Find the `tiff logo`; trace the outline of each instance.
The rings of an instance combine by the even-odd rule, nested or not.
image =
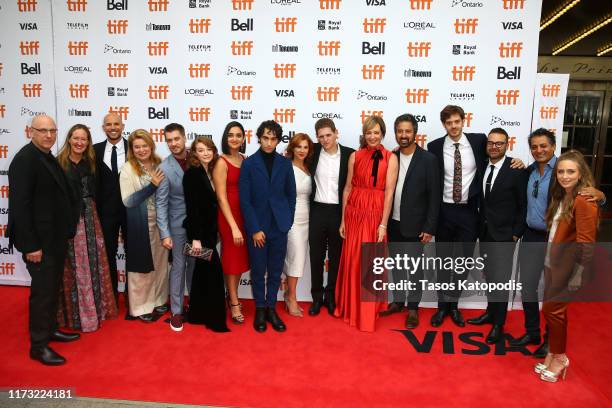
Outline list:
[[[478,25],[478,18],[463,18],[459,19],[456,19],[454,25],[456,35],[457,34],[474,34]]]
[[[127,76],[128,68],[128,64],[124,63],[109,63],[107,68],[108,76],[111,77],[125,77]]]
[[[410,0],[410,9],[413,10],[430,10],[431,6],[432,0]]]
[[[8,198],[9,194],[9,186],[7,185],[3,185],[1,186],[0,187],[0,198]]]
[[[88,47],[89,42],[85,41],[69,41],[68,44],[68,51],[69,55],[75,56],[80,55],[87,55]]]
[[[71,12],[84,12],[86,11],[87,1],[85,0],[67,0],[67,10]]]
[[[0,158],[7,158],[8,154],[8,145],[0,145]]]
[[[254,0],[232,0],[232,4],[233,10],[252,10],[252,7]]]
[[[167,12],[168,10],[169,0],[148,0],[149,11],[152,12]]]
[[[318,87],[316,93],[318,101],[323,102],[337,102],[340,91],[340,87]]]
[[[126,34],[128,26],[128,20],[122,20],[124,19],[120,20],[108,20],[107,25],[107,30],[109,34]]]
[[[452,77],[453,81],[473,81],[473,78],[476,72],[476,66],[453,66],[452,73]]]
[[[147,45],[148,55],[151,56],[166,56],[169,46],[169,42],[165,41],[156,42],[156,41],[151,42],[150,40]]]
[[[206,121],[206,123],[209,119],[210,113],[210,108],[208,107],[197,107],[199,108],[190,107],[189,112],[189,117],[190,121],[195,122],[199,122]]]
[[[520,9],[524,9],[525,4],[525,0],[502,0],[503,4],[503,9],[507,10]]]
[[[334,9],[336,10],[340,8],[342,0],[319,0],[319,5],[321,10],[330,10]]]
[[[6,105],[2,104],[0,106],[0,118],[4,118],[5,116],[6,109]]]
[[[168,98],[169,86],[167,85],[149,85],[148,90],[147,89],[149,99],[166,99]]]
[[[471,125],[471,124],[473,117],[473,113],[471,112],[465,112],[465,126],[469,128]]]
[[[208,33],[211,23],[211,19],[207,18],[198,18],[194,19],[192,18],[189,22],[189,29],[190,33],[195,34]]]
[[[41,95],[42,88],[42,84],[38,83],[30,84],[26,84],[24,83],[22,87],[23,95],[25,97],[40,97]]]
[[[423,134],[416,134],[415,137],[415,143],[419,145],[421,148],[425,148],[425,146],[427,142],[427,135]]]
[[[295,118],[296,113],[296,109],[292,108],[275,108],[274,111],[273,116],[274,120],[278,123],[293,123]]]
[[[294,78],[295,76],[296,68],[296,64],[292,63],[293,64],[286,64],[282,63],[280,64],[275,64],[273,69],[275,78]]]
[[[0,78],[2,75],[3,67],[3,63],[0,63]]]
[[[15,263],[11,262],[1,262],[0,265],[0,275],[14,275],[15,271]]]
[[[518,98],[520,94],[519,90],[497,90],[496,97],[496,101],[497,105],[516,105]]]
[[[36,0],[18,0],[17,3],[19,12],[36,12],[37,2]]]
[[[28,55],[38,55],[39,51],[40,44],[39,41],[20,41],[20,43],[19,47],[21,55],[27,56]]]
[[[385,65],[374,65],[370,64],[368,65],[363,65],[361,70],[362,74],[362,78],[365,80],[378,80],[382,79],[385,68]]]
[[[428,57],[431,49],[431,42],[409,42],[407,46],[408,54],[409,57]]]
[[[363,22],[364,33],[383,33],[386,25],[386,18],[364,18]]]
[[[552,106],[546,107],[542,106],[540,109],[540,118],[543,119],[556,119],[559,111],[559,108],[556,106]]]
[[[545,97],[558,97],[560,92],[561,86],[558,84],[544,84],[542,87],[542,96]]]
[[[149,131],[150,134],[152,139],[156,142],[161,142],[165,141],[165,136],[164,129],[159,128],[153,129],[150,128]]]
[[[360,116],[362,125],[368,117],[373,116],[383,117],[383,111],[378,111],[376,110],[372,111],[368,110],[366,111],[362,110]]]
[[[6,237],[7,225],[8,224],[0,224],[0,237]]]
[[[234,84],[231,88],[230,92],[232,100],[251,100],[251,98],[253,91],[253,87],[251,86],[234,86]]]
[[[69,94],[71,98],[75,99],[88,98],[89,86],[88,84],[70,84],[69,87]]]
[[[125,106],[121,106],[119,107],[115,106],[113,107],[109,107],[109,109],[108,113],[113,113],[119,115],[122,119],[123,120],[127,120],[129,112],[129,107]]]
[[[521,52],[523,48],[523,42],[511,42],[513,43],[508,42],[504,43],[502,42],[499,47],[500,57],[505,58],[517,58],[521,56]]]
[[[297,23],[297,18],[295,17],[277,17],[274,24],[276,32],[295,32],[295,30]]]
[[[210,64],[206,63],[207,64],[201,63],[194,63],[196,64],[191,63],[188,69],[190,78],[208,78],[210,70]]]
[[[319,56],[338,56],[341,45],[340,41],[319,41],[317,46],[319,54]]]
[[[232,41],[231,45],[231,49],[232,55],[239,56],[250,55],[252,54],[253,46],[253,41]]]
[[[407,89],[405,94],[406,98],[406,102],[410,104],[422,104],[427,103],[427,99],[429,95],[429,89],[424,89]]]

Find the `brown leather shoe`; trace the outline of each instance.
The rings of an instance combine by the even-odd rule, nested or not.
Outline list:
[[[408,329],[413,329],[417,327],[419,323],[418,312],[417,310],[408,310],[408,315],[406,319],[405,326]]]
[[[379,313],[380,316],[383,317],[388,316],[392,314],[401,312],[405,309],[403,304],[393,302],[388,305],[388,309]]]

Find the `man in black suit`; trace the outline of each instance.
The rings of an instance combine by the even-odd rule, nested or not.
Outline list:
[[[68,240],[74,236],[79,215],[78,199],[71,189],[64,172],[50,150],[54,146],[57,135],[57,128],[53,119],[45,115],[34,117],[28,131],[32,142],[23,147],[14,157],[9,167],[9,207],[8,230],[9,244],[21,252],[28,271],[31,277],[31,290],[29,300],[30,357],[46,365],[63,365],[66,360],[47,345],[51,341],[69,342],[80,338],[78,334],[65,333],[58,330],[56,314]]]
[[[489,159],[484,175],[480,203],[480,250],[481,256],[485,257],[485,276],[488,283],[507,283],[511,277],[515,244],[521,237],[525,229],[525,220],[527,209],[526,184],[527,180],[525,171],[520,169],[511,169],[510,164],[512,159],[506,156],[508,141],[508,134],[504,129],[494,128],[489,132],[487,144],[487,152]],[[488,294],[488,304],[486,312],[478,317],[467,321],[471,324],[480,325],[488,323],[492,323],[492,328],[485,340],[488,344],[495,344],[503,337],[503,328],[506,319],[509,291],[497,290]]]
[[[436,157],[423,149],[415,143],[415,137],[418,130],[418,123],[412,114],[403,114],[396,118],[394,126],[396,140],[400,149],[394,152],[398,157],[399,166],[398,180],[394,195],[393,209],[388,225],[389,242],[411,242],[409,249],[410,257],[420,257],[423,251],[423,245],[430,242],[436,230],[440,204],[440,176]],[[406,328],[412,329],[418,327],[418,306],[421,300],[422,293],[420,280],[424,279],[422,268],[411,272],[409,280],[416,283],[416,290],[409,292],[408,305],[408,314],[405,324]],[[393,301],[386,311],[381,312],[381,317],[402,311],[406,300],[406,291],[394,290],[393,295]],[[394,270],[392,274],[394,282],[400,282],[407,279],[407,270]]]
[[[103,232],[113,288],[116,299],[118,295],[117,253],[118,249],[119,231],[122,233],[124,245],[126,241],[126,211],[122,201],[119,183],[119,171],[127,159],[127,153],[128,149],[127,140],[122,137],[124,126],[121,117],[115,113],[109,113],[104,118],[102,128],[106,135],[107,140],[93,145],[96,156],[97,190],[97,208]],[[127,294],[127,287],[124,292]]]
[[[324,304],[331,316],[335,309],[335,287],[342,247],[342,239],[339,234],[339,229],[342,216],[342,196],[347,176],[349,155],[355,150],[338,144],[338,132],[333,121],[327,118],[322,118],[315,123],[315,129],[318,142],[314,146],[314,154],[309,169],[312,176],[312,188],[309,227],[310,258],[312,287],[311,291],[313,302],[309,310],[309,315],[314,316],[319,314],[321,308]],[[329,258],[327,286],[323,287],[323,275],[326,250]]]

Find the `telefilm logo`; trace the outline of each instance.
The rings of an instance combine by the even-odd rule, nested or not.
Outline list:
[[[377,95],[361,90],[359,90],[357,94],[357,100],[361,100],[364,99],[370,101],[385,101],[387,100],[387,96],[383,95]]]
[[[295,45],[289,45],[273,44],[272,47],[272,52],[285,53],[295,53],[299,52],[299,46]]]
[[[227,76],[230,76],[234,75],[239,76],[251,76],[255,77],[256,75],[256,71],[245,70],[232,66],[228,66],[227,71]]]
[[[341,25],[342,21],[340,20],[328,20],[320,19],[317,23],[317,29],[320,31],[337,31],[341,29]]]
[[[128,94],[129,88],[113,87],[107,87],[107,95],[111,97],[117,96],[118,97],[128,96]]]
[[[455,55],[473,56],[476,55],[477,47],[476,45],[452,45],[452,54]]]
[[[128,0],[107,0],[107,10],[112,11],[127,11],[128,9]]]
[[[19,23],[19,28],[20,26],[21,31],[25,31],[38,30],[37,25],[36,23]]]
[[[170,31],[171,29],[171,25],[169,24],[162,24],[148,23],[146,24],[145,25],[145,30],[148,31]]]
[[[521,122],[519,121],[510,121],[495,115],[492,115],[490,122],[490,126],[501,127],[517,127],[521,126]]]
[[[129,49],[126,49],[118,48],[108,44],[105,44],[104,49],[104,53],[121,54],[131,54],[133,50]]]
[[[434,23],[433,22],[423,21],[408,21],[403,23],[403,28],[404,28],[416,31],[424,31],[436,28]]]
[[[85,12],[87,8],[87,0],[67,0],[66,5],[67,3],[67,10],[70,12]]]
[[[210,44],[205,44],[202,43],[198,44],[188,44],[188,48],[187,46],[189,52],[211,52],[212,50],[212,45]]]
[[[69,30],[87,30],[90,28],[89,27],[88,23],[74,22],[67,22],[66,24],[66,28]]]
[[[475,100],[475,93],[463,92],[450,92],[449,95],[449,99],[452,101],[470,101]]]
[[[212,0],[189,0],[189,5],[188,3],[189,8],[210,8],[211,6]]]
[[[337,67],[317,67],[316,66],[315,71],[317,75],[333,75],[333,76],[342,74],[341,73],[341,68]]]

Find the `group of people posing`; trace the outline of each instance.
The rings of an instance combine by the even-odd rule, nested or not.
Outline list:
[[[66,361],[48,346],[49,341],[74,341],[80,335],[57,330],[60,326],[86,332],[96,330],[103,320],[116,317],[118,300],[117,249],[121,234],[126,254],[126,319],[154,323],[170,309],[169,325],[173,331],[182,331],[184,321],[205,326],[216,333],[229,331],[226,321],[227,307],[233,324],[246,322],[238,295],[241,274],[250,270],[255,304],[254,329],[262,333],[269,326],[281,333],[287,328],[275,308],[282,274],[286,275],[284,305],[289,316],[302,317],[304,312],[296,297],[296,287],[306,265],[310,263],[312,303],[307,314],[317,316],[322,308],[362,331],[375,331],[376,318],[408,309],[405,327],[417,328],[422,290],[392,292],[392,302],[366,299],[361,264],[362,243],[412,242],[416,256],[435,235],[437,256],[453,251],[451,243],[459,243],[462,254],[472,256],[477,239],[483,244],[497,242],[595,242],[598,218],[597,202],[606,202],[581,154],[573,150],[555,157],[555,134],[540,128],[528,136],[534,163],[526,169],[520,160],[507,157],[508,133],[502,128],[492,129],[488,135],[463,132],[465,114],[461,107],[449,105],[439,115],[447,135],[429,143],[427,151],[414,142],[419,127],[414,115],[402,114],[393,122],[397,148],[388,151],[382,144],[387,128],[381,116],[366,117],[357,150],[338,144],[338,131],[332,119],[319,119],[315,124],[316,144],[303,132],[292,137],[283,156],[276,151],[284,131],[275,121],[263,121],[255,132],[261,148],[248,158],[240,152],[246,142],[244,128],[239,122],[228,122],[221,139],[221,153],[210,138],[198,137],[188,147],[184,127],[175,123],[165,126],[164,135],[171,154],[161,161],[149,132],[140,128],[124,139],[122,117],[112,113],[105,116],[102,127],[107,140],[93,145],[90,131],[85,125],[72,126],[56,159],[50,152],[58,136],[54,120],[46,115],[34,117],[29,131],[32,142],[17,152],[9,168],[9,239],[22,253],[31,277],[30,314],[31,358],[53,366]],[[520,252],[530,263],[521,264],[526,334],[509,342],[511,346],[540,345],[536,353],[546,359],[535,367],[544,380],[555,381],[570,365],[565,352],[567,329],[567,302],[543,302],[548,334],[541,343],[537,286],[544,269],[547,288],[562,288],[575,274],[575,268],[558,268],[546,254]],[[467,323],[493,325],[486,339],[487,343],[503,342],[507,301],[490,301],[485,313]],[[466,325],[458,306],[460,290],[438,292],[438,309],[431,319],[431,326],[439,327],[448,315],[458,327]],[[507,281],[512,269],[512,253],[501,251],[484,267],[488,281]],[[438,271],[437,282],[449,282],[458,278],[452,273]],[[392,270],[393,280],[406,278],[406,271]],[[422,280],[422,270],[409,279]],[[184,300],[186,285],[190,302]],[[219,236],[222,250],[216,251]]]

